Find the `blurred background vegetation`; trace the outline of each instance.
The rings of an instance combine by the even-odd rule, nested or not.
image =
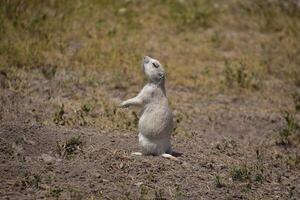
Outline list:
[[[241,92],[257,93],[281,101],[282,96],[290,95],[299,96],[295,88],[300,85],[300,2],[296,0],[254,0],[250,1],[244,0],[113,0],[68,0],[64,1],[56,0],[41,1],[37,0],[2,0],[0,6],[0,71],[11,79],[15,76],[15,81],[6,85],[21,90],[26,88],[26,77],[35,70],[40,70],[47,79],[62,77],[64,87],[71,86],[75,82],[84,83],[95,88],[108,84],[108,91],[112,89],[128,91],[129,96],[137,92],[144,81],[140,69],[141,58],[145,55],[153,56],[158,59],[164,64],[168,74],[168,85],[171,90],[171,99],[176,103],[178,96],[172,95],[172,91],[187,90],[192,94],[209,94],[219,92]],[[63,69],[68,71],[61,76],[56,72]]]

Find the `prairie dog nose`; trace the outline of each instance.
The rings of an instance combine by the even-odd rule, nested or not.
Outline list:
[[[150,62],[150,59],[152,59],[148,56],[144,56],[144,63],[146,63]]]

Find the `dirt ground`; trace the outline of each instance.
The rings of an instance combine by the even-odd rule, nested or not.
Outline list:
[[[262,100],[255,96],[246,98],[242,95],[233,95],[215,94],[210,97],[199,95],[192,91],[173,88],[169,88],[169,93],[177,94],[182,100],[181,109],[185,110],[185,116],[175,118],[179,123],[172,140],[175,151],[181,154],[178,162],[158,157],[149,156],[145,157],[132,157],[129,153],[138,150],[136,129],[131,130],[114,129],[106,130],[93,125],[81,126],[56,125],[52,122],[45,122],[49,115],[55,117],[53,99],[49,100],[47,90],[56,88],[58,80],[48,80],[38,71],[34,71],[34,78],[28,78],[28,90],[33,92],[29,95],[24,96],[7,88],[1,88],[1,181],[0,196],[4,199],[159,199],[296,199],[300,198],[299,159],[299,148],[293,144],[287,145],[276,145],[273,141],[277,131],[284,127],[284,121],[280,112],[272,110],[268,105],[270,100]],[[84,86],[77,85],[72,88],[73,92],[83,90],[81,96],[87,95],[88,91]],[[67,96],[64,91],[54,98],[79,98]],[[119,89],[115,89],[112,93],[112,100],[117,102],[115,93],[120,94]],[[102,113],[93,113],[91,118],[97,118]],[[78,138],[77,142],[67,143],[72,138]],[[95,89],[106,91],[105,87]],[[177,111],[175,107],[175,117]]]
[[[0,199],[198,199],[293,200],[300,199],[300,17],[299,0],[248,1],[240,0],[217,1],[197,0],[166,0],[162,1],[130,0],[110,1],[106,0],[40,1],[4,1],[0,6],[0,30]],[[135,108],[123,109],[118,107],[121,101],[136,95],[146,81],[139,66],[145,54],[157,58],[166,67],[166,90],[174,116],[175,126],[172,137],[173,148],[179,161],[152,156],[131,156],[131,152],[138,151],[137,124],[140,110]]]

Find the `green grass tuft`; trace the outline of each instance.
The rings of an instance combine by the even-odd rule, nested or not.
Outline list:
[[[296,120],[294,115],[288,112],[285,112],[285,114],[283,117],[285,122],[285,126],[279,131],[279,139],[277,142],[277,144],[282,145],[289,145],[293,142],[291,142],[292,137],[294,139],[300,140],[300,127]]]
[[[69,157],[79,151],[81,151],[82,143],[81,139],[80,141],[80,136],[76,136],[78,137],[73,137],[68,140],[62,144],[61,145],[58,141],[57,144],[57,151],[61,157]]]

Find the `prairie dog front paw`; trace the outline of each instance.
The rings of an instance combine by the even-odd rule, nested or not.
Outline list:
[[[123,101],[119,106],[119,107],[124,108],[126,108],[130,106],[125,102],[127,101]]]

